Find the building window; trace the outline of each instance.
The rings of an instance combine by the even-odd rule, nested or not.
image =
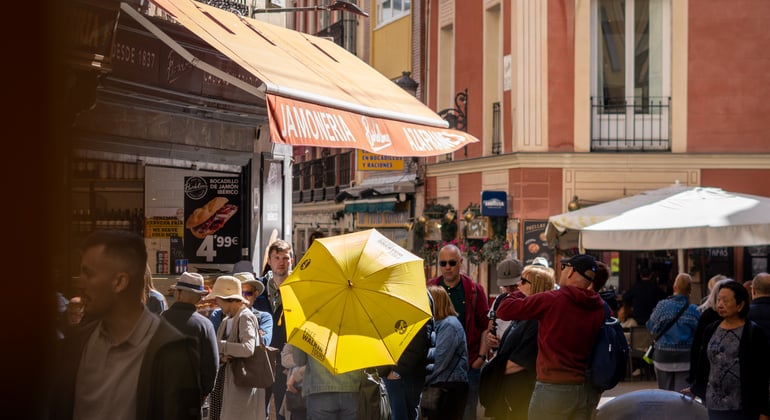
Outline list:
[[[337,155],[333,155],[324,158],[325,182],[325,186],[329,187],[337,185],[336,178],[337,171],[336,164]]]
[[[352,152],[346,152],[340,154],[339,159],[339,186],[348,186],[352,180],[351,167],[351,158]]]
[[[313,180],[313,188],[322,188],[324,185],[324,176],[323,159],[319,159],[311,161],[311,169]]]
[[[377,0],[376,12],[377,14],[377,25],[381,25],[397,19],[410,13],[411,9],[411,0]]]
[[[308,162],[301,163],[302,183],[302,191],[309,191],[311,188],[311,182],[310,163]]]
[[[671,29],[670,0],[594,0],[591,19],[592,25],[592,82],[592,103],[591,150],[670,150],[670,106],[670,73]]]

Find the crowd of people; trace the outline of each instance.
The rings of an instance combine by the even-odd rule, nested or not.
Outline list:
[[[709,294],[700,306],[690,303],[693,278],[684,272],[674,279],[671,297],[661,293],[648,270],[641,270],[639,281],[617,301],[603,290],[610,275],[608,266],[585,253],[563,259],[558,274],[543,258],[526,265],[512,257],[497,265],[498,296],[490,306],[484,287],[462,272],[463,257],[459,247],[448,243],[438,253],[439,275],[425,284],[433,316],[409,344],[396,365],[376,367],[388,393],[390,417],[394,420],[441,419],[474,420],[480,404],[493,419],[591,419],[602,394],[587,381],[588,363],[607,309],[625,325],[645,326],[655,340],[654,368],[659,388],[698,396],[714,419],[768,419],[770,414],[770,274],[759,273],[748,287],[722,275],[709,281]],[[62,303],[62,319],[58,329],[59,362],[47,394],[47,419],[105,418],[128,419],[225,419],[259,418],[328,420],[359,418],[361,370],[335,375],[299,348],[288,344],[280,288],[291,272],[293,257],[291,244],[278,239],[268,247],[267,269],[258,275],[249,261],[235,263],[232,274],[219,276],[209,288],[200,274],[184,272],[174,283],[172,305],[153,286],[143,238],[126,231],[96,231],[83,243],[81,263],[82,294]],[[282,349],[273,385],[264,389],[236,385],[230,366],[236,359],[250,356],[261,344]],[[421,402],[428,390],[441,396],[441,404],[432,408]],[[210,313],[198,309],[203,301],[214,301],[217,308]]]

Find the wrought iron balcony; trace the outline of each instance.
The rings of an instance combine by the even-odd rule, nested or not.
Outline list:
[[[591,97],[591,151],[671,151],[670,138],[671,134],[670,119],[670,97]]]

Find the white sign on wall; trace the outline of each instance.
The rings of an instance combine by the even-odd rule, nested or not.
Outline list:
[[[503,58],[503,85],[504,91],[511,91],[511,55],[505,55]]]

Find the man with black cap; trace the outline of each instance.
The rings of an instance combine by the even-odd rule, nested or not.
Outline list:
[[[561,261],[560,289],[534,294],[525,298],[511,297],[504,299],[496,312],[498,319],[519,320],[535,319],[539,321],[538,338],[538,352],[536,366],[537,380],[529,408],[529,419],[590,419],[598,401],[598,394],[586,380],[587,365],[595,339],[605,318],[603,299],[590,287],[597,273],[597,263],[593,256],[580,254]]]
[[[211,322],[205,317],[197,312],[196,305],[207,292],[204,286],[204,279],[200,274],[184,272],[173,287],[175,301],[168,310],[164,311],[161,316],[185,335],[196,339],[198,353],[200,360],[201,400],[202,404],[213,388],[219,362],[219,358],[216,334]]]

